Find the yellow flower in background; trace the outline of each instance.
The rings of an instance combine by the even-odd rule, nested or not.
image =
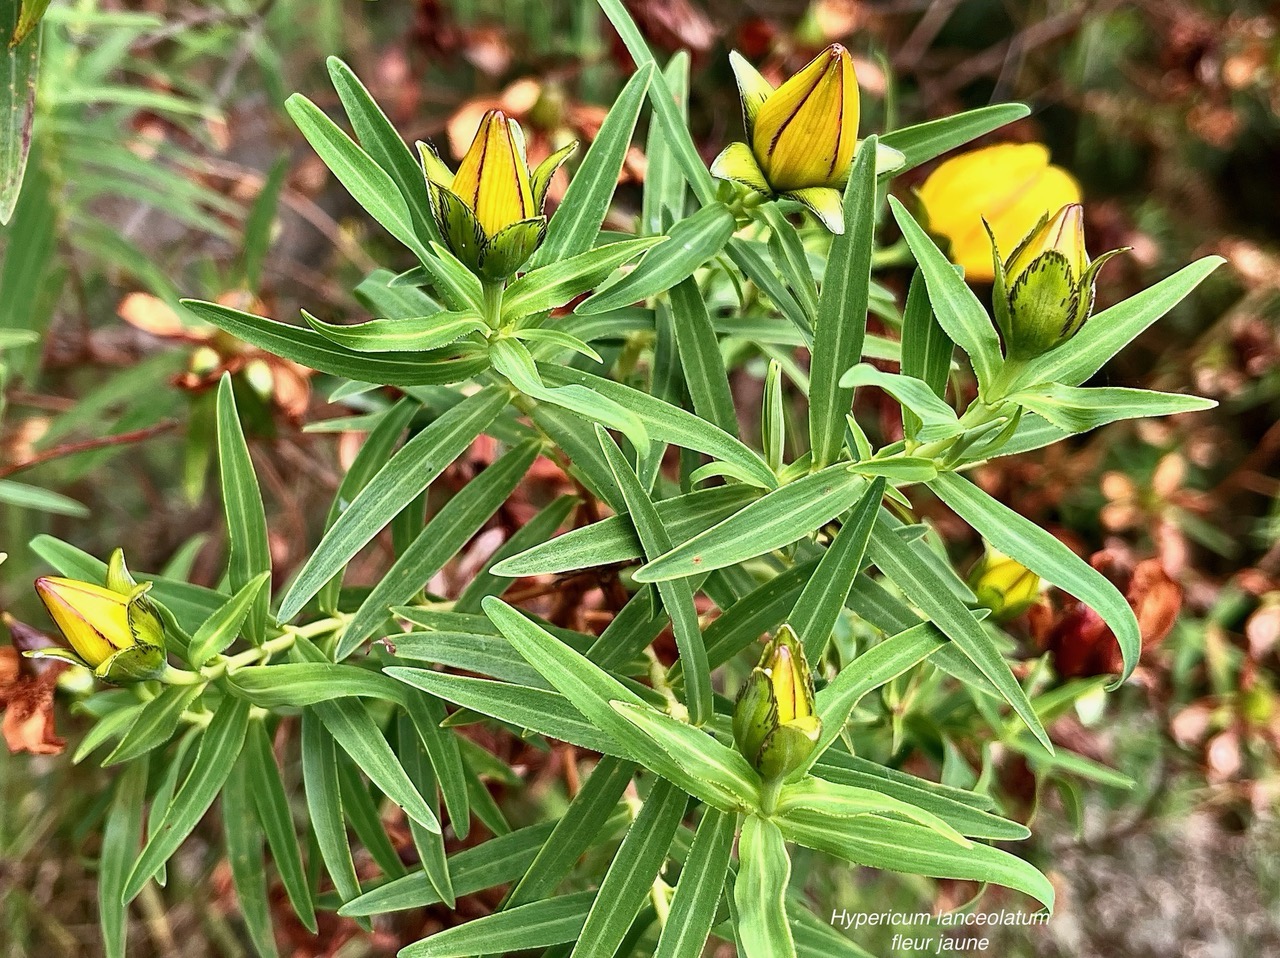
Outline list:
[[[1039,598],[1041,583],[1039,576],[1011,558],[993,549],[989,549],[970,574],[969,583],[980,605],[990,609],[995,619],[1001,623],[1016,618],[1037,602]]]
[[[523,134],[519,125],[498,109],[486,113],[471,145],[453,174],[430,145],[419,143],[419,150],[431,192],[434,217],[447,246],[462,262],[487,279],[501,280],[518,270],[541,243],[548,223],[542,209],[553,174],[577,146],[575,142],[552,154],[531,172],[528,167]]]
[[[1072,338],[1089,318],[1094,304],[1096,277],[1102,265],[1122,250],[1112,250],[1091,262],[1085,246],[1083,208],[1078,204],[1068,204],[1051,215],[1046,214],[1031,230],[1008,258],[1001,263],[998,240],[992,235],[994,281],[993,306],[1008,357],[1034,358]]]
[[[917,193],[927,214],[930,231],[949,240],[951,260],[964,268],[968,279],[989,282],[995,279],[991,243],[983,224],[985,218],[1000,248],[1012,249],[1045,217],[1065,206],[1081,202],[1080,185],[1067,171],[1050,163],[1048,149],[1040,143],[1004,144],[969,151],[944,162],[928,177]]]
[[[106,587],[64,577],[41,577],[35,581],[36,592],[73,650],[53,648],[35,650],[26,654],[33,657],[57,658],[91,669],[99,678],[118,683],[156,678],[165,671],[164,629],[156,609],[146,595],[150,585],[137,585],[127,571],[121,550],[116,549],[108,566]]]
[[[765,197],[782,196],[804,204],[834,233],[843,233],[840,190],[847,180],[856,145],[859,116],[859,94],[852,58],[845,47],[834,43],[776,90],[739,54],[731,52],[731,61],[740,91],[747,142],[731,143],[714,161],[710,171],[717,177],[736,182]]]

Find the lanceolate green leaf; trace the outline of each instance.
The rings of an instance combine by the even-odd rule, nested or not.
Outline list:
[[[481,346],[474,344],[459,344],[439,350],[422,353],[384,352],[356,352],[337,345],[312,330],[279,322],[216,304],[194,300],[181,300],[182,304],[200,318],[257,347],[315,370],[360,381],[403,386],[446,384],[462,381],[483,372],[489,365]]]
[[[589,250],[594,242],[614,195],[618,175],[624,161],[655,67],[638,62],[638,68],[615,100],[548,226],[546,240],[531,262],[530,269],[561,261]]]
[[[685,860],[656,950],[656,958],[699,958],[714,920],[726,881],[735,831],[736,815],[708,807],[703,815],[690,850]]]
[[[666,245],[666,237],[641,237],[596,247],[562,259],[552,261],[525,274],[509,286],[503,298],[502,310],[505,320],[516,321],[562,306],[575,297],[601,283],[618,267],[656,245]]]
[[[238,416],[229,374],[224,374],[219,385],[217,407],[219,463],[224,507],[230,550],[228,562],[228,579],[233,589],[240,590],[264,572],[270,573],[271,561],[265,513],[260,491]],[[263,642],[269,611],[270,592],[259,590],[247,615],[245,628],[250,639],[256,643]]]
[[[659,590],[663,604],[672,622],[672,628],[684,666],[685,682],[685,701],[693,724],[700,725],[711,719],[713,712],[710,670],[707,665],[706,652],[695,607],[693,590],[687,580],[659,583]],[[647,557],[652,558],[667,552],[671,547],[672,542],[647,492],[607,431],[597,425],[596,433],[603,452],[628,508],[628,514]]]
[[[787,620],[802,643],[808,660],[815,663],[820,660],[838,620],[853,582],[861,567],[872,527],[887,485],[882,477],[871,483],[844,523],[803,590]]]
[[[598,314],[639,302],[675,287],[721,251],[736,229],[736,218],[725,205],[717,203],[705,207],[687,218],[679,220],[667,233],[668,241],[649,251],[632,271],[589,297],[575,308],[576,313],[586,315]]]
[[[581,958],[615,954],[643,903],[668,855],[672,840],[685,812],[688,796],[676,786],[664,780],[657,780],[653,784],[643,806],[619,848],[602,882],[572,954]]]
[[[166,862],[191,832],[212,803],[230,772],[243,744],[248,725],[250,705],[245,701],[229,698],[223,701],[203,735],[193,766],[158,825],[152,830],[146,845],[133,867],[123,889],[122,899],[127,902],[133,899],[159,867]]]
[[[506,911],[494,913],[438,933],[424,940],[401,949],[398,953],[399,958],[464,958],[488,952],[503,952],[542,948],[575,940],[579,935],[596,895],[596,891],[585,891],[546,899]]]
[[[0,4],[0,118],[0,225],[8,224],[14,212],[23,181],[33,133],[37,73],[40,49],[40,30],[31,30],[19,44],[11,45],[10,39],[19,20],[20,0],[3,0]]]
[[[641,219],[642,233],[657,234],[663,232],[669,216],[680,221],[685,213],[686,199],[685,180],[675,151],[668,143],[660,123],[651,123],[645,148],[646,164]],[[662,74],[674,100],[677,114],[683,124],[687,119],[689,91],[689,75],[690,57],[688,51],[679,50],[671,56]]]
[[[701,452],[738,466],[762,488],[775,488],[778,481],[759,455],[732,436],[710,423],[654,397],[624,385],[565,366],[539,364],[539,373],[547,385],[564,385],[572,383],[584,386],[617,403],[637,416],[645,426],[651,438]]]
[[[1161,416],[1210,409],[1217,405],[1216,401],[1191,395],[1114,387],[1079,388],[1054,383],[1027,388],[1010,396],[1012,400],[1043,417],[1057,427],[1075,433],[1085,432],[1122,419]]]
[[[877,521],[872,533],[870,552],[872,560],[959,648],[1000,691],[1003,697],[1043,743],[1052,750],[1052,745],[1026,694],[982,625],[936,570],[916,553],[912,546],[896,535],[887,522]]]
[[[446,311],[431,315],[401,319],[378,319],[355,325],[330,324],[319,320],[303,309],[303,316],[309,325],[325,338],[345,348],[358,352],[421,352],[448,346],[471,333],[488,329],[476,310]]]
[[[772,492],[715,526],[638,570],[635,576],[637,581],[652,582],[692,575],[732,565],[785,546],[811,533],[853,506],[865,488],[866,480],[850,472],[846,466],[837,465],[797,480]]]
[[[360,492],[349,508],[337,520],[301,570],[281,604],[280,621],[288,621],[364,546],[386,526],[402,508],[421,492],[488,427],[507,403],[508,397],[504,389],[492,385],[473,395],[445,413],[401,448]]]
[[[877,197],[875,185],[875,135],[860,144],[844,195],[842,214],[845,224],[844,233],[833,238],[821,287],[810,369],[810,444],[815,465],[822,467],[840,458],[845,434],[845,418],[852,406],[853,388],[844,384],[841,377],[861,359],[866,326]]]
[[[128,926],[126,905],[121,898],[127,875],[139,852],[148,773],[148,762],[136,762],[129,765],[118,778],[103,830],[102,845],[99,860],[98,885],[99,919],[106,958],[126,958]]]
[[[895,218],[924,276],[937,319],[949,337],[969,355],[983,393],[992,385],[1002,361],[999,338],[994,324],[979,300],[932,240],[897,199],[890,196],[889,202]]]
[[[357,202],[388,231],[424,261],[432,255],[415,231],[409,206],[394,179],[344,133],[310,100],[298,93],[286,100],[286,108],[296,124],[329,168]]]
[[[260,573],[248,581],[211,616],[202,625],[192,637],[192,641],[188,647],[187,660],[194,666],[201,666],[212,656],[221,652],[236,640],[243,624],[270,578],[271,574],[269,570]]]
[[[922,380],[939,399],[945,398],[945,392],[954,346],[934,316],[923,275],[917,270],[912,277],[903,315],[901,367],[902,375]],[[903,413],[904,434],[917,439],[922,423],[920,417],[904,406]]]
[[[795,948],[786,913],[785,901],[791,873],[791,862],[786,850],[783,834],[773,821],[750,815],[744,820],[738,848],[739,867],[734,887],[734,895],[737,908],[736,925],[739,943],[745,958],[794,958]]]
[[[340,899],[345,902],[357,897],[361,892],[347,837],[344,811],[338,776],[336,744],[317,714],[305,710],[301,722],[301,742],[303,781],[310,822],[315,835],[317,848]]]
[[[278,953],[275,943],[263,855],[263,833],[253,808],[249,787],[246,755],[242,753],[241,757],[235,762],[221,794],[221,807],[228,862],[239,908],[250,938],[260,958],[274,958]]]
[[[1097,611],[1115,634],[1123,656],[1124,672],[1112,687],[1116,687],[1132,673],[1141,651],[1141,638],[1137,620],[1129,603],[1108,579],[1073,552],[1056,537],[994,499],[966,479],[954,474],[941,474],[930,486],[940,498],[996,548],[1015,559],[1044,579],[1076,597]]]
[[[738,436],[738,422],[727,374],[717,337],[697,282],[690,276],[670,289],[671,306],[678,353],[693,406],[699,416],[717,426],[729,435]]]
[[[952,116],[926,122],[886,133],[882,138],[882,144],[897,150],[904,155],[905,165],[894,173],[899,175],[948,151],[1028,115],[1031,109],[1021,103],[991,105]]]
[[[858,364],[842,375],[840,382],[851,387],[869,385],[878,387],[897,399],[904,409],[913,412],[922,424],[917,431],[917,437],[924,442],[947,438],[958,434],[962,429],[954,410],[941,399],[926,383],[915,377],[884,372],[868,364]]]
[[[171,739],[185,710],[200,693],[201,689],[198,685],[185,686],[165,685],[159,694],[144,705],[116,748],[102,761],[104,766],[130,761],[167,742]]]
[[[362,644],[388,616],[391,607],[408,602],[475,534],[513,492],[539,452],[539,440],[529,440],[506,454],[473,479],[438,511],[378,582],[347,625],[335,653],[335,659],[343,659]]]

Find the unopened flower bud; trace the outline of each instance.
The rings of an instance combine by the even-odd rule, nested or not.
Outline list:
[[[35,584],[37,593],[72,649],[42,649],[29,653],[36,657],[55,657],[90,669],[101,679],[119,683],[157,678],[166,668],[163,626],[156,609],[146,594],[151,585],[137,585],[127,571],[120,550],[115,550],[108,568],[106,586],[60,577],[40,577]]]
[[[733,722],[735,745],[766,780],[784,777],[801,766],[809,758],[821,735],[821,723],[815,713],[812,677],[801,645],[792,629],[784,624],[765,649],[759,662],[740,691],[735,707]]]
[[[990,610],[995,619],[1002,622],[1012,620],[1023,613],[1039,600],[1041,582],[1040,577],[1013,559],[994,550],[989,550],[974,568],[970,576],[970,585],[979,603]]]
[[[1104,263],[1122,250],[1110,251],[1091,263],[1085,247],[1083,209],[1079,204],[1068,204],[1039,222],[1004,262],[1000,264],[998,250],[993,254],[995,278],[993,296],[997,321],[1004,336],[1007,356],[1033,358],[1067,341],[1077,333],[1092,312],[1097,272]]]

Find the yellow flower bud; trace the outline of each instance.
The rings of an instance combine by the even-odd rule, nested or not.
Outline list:
[[[491,110],[485,114],[475,138],[454,175],[452,189],[471,209],[486,234],[492,235],[509,225],[535,215],[530,179],[522,145],[517,148],[517,137],[522,137],[518,125],[499,110]]]
[[[859,117],[859,94],[851,56],[841,44],[833,44],[766,98],[756,114],[751,142],[755,157],[771,186],[779,192],[815,187],[836,186],[847,176],[854,155]]]
[[[1074,336],[1089,317],[1093,306],[1096,275],[1101,266],[1121,250],[1112,250],[1091,263],[1085,247],[1083,208],[1078,204],[1068,204],[1037,223],[1003,264],[999,263],[998,241],[993,238],[995,281],[993,297],[997,323],[1003,333],[1007,356],[1035,357],[1059,345]]]
[[[37,594],[74,651],[54,648],[37,650],[29,654],[39,657],[54,657],[89,668],[99,677],[115,682],[135,681],[159,677],[166,669],[163,626],[155,608],[146,595],[150,585],[135,585],[118,549],[109,566],[106,587],[63,577],[41,577],[34,582]]]
[[[36,580],[35,589],[60,630],[87,665],[96,667],[120,650],[136,644],[128,623],[126,597],[96,585],[59,577],[43,577]]]
[[[951,260],[965,269],[967,279],[989,282],[994,279],[991,243],[983,224],[984,218],[1001,249],[1011,249],[1046,215],[1081,200],[1081,190],[1076,180],[1066,171],[1049,163],[1048,149],[1040,143],[995,145],[963,153],[938,165],[917,192],[927,215],[930,231],[949,240]]]
[[[990,610],[997,621],[1009,621],[1019,616],[1039,600],[1041,582],[1040,577],[1013,559],[994,550],[989,550],[975,567],[970,577],[970,585],[979,603]]]
[[[809,756],[821,735],[821,722],[815,714],[812,677],[801,645],[792,629],[784,625],[764,650],[759,663],[740,691],[733,716],[734,739],[739,750],[766,779],[782,777],[800,767]]]
[[[547,222],[542,209],[554,173],[576,148],[576,142],[556,151],[531,172],[528,167],[523,134],[518,123],[497,109],[485,113],[478,130],[456,173],[452,173],[430,145],[418,144],[432,198],[434,217],[447,247],[476,273],[493,280],[505,279],[522,265],[544,239]]]

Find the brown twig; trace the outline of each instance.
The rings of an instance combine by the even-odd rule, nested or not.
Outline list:
[[[45,451],[25,461],[0,467],[0,479],[53,460],[67,456],[98,449],[141,442],[171,430],[180,424],[177,420],[165,420],[151,426],[133,431],[64,444]]]

